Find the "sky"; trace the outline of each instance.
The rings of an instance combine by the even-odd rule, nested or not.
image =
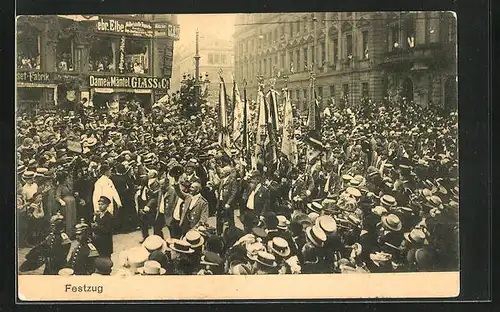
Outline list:
[[[198,29],[201,36],[218,37],[221,39],[232,39],[233,31],[234,33],[235,14],[178,14],[178,23],[180,26],[180,40],[175,44],[184,45],[189,45],[189,42],[195,42],[196,30]]]

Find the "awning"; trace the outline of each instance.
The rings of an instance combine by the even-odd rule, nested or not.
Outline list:
[[[96,21],[98,20],[98,16],[92,15],[56,15],[59,17],[68,19],[76,21]]]
[[[93,91],[96,93],[108,93],[106,94],[115,93],[128,93],[147,94],[151,94],[153,90],[149,89],[135,89],[115,88],[93,88]]]
[[[94,92],[99,93],[111,93],[115,92],[115,90],[111,88],[94,88]]]

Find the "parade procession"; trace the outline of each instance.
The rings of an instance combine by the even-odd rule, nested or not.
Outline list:
[[[155,37],[159,21],[125,22],[124,17],[34,18],[19,28],[26,33],[44,23],[61,28],[60,34],[38,33],[38,54],[30,55],[30,48],[18,48],[18,106],[16,118],[17,232],[19,274],[56,275],[224,275],[436,272],[459,271],[459,214],[458,103],[452,89],[456,80],[456,55],[451,56],[451,68],[444,68],[449,38],[456,36],[455,23],[427,12],[366,17],[361,13],[321,13],[245,14],[237,18],[233,41],[232,71],[225,68],[226,58],[213,47],[208,54],[197,29],[188,74],[176,70],[180,16],[162,20],[171,34]],[[77,35],[65,36],[64,27],[70,27]],[[61,36],[53,51],[46,47]],[[67,41],[71,47],[59,60],[59,51],[65,51]],[[152,25],[152,34],[137,31]],[[96,37],[82,35],[95,32]]]

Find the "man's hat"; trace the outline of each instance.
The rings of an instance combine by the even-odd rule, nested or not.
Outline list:
[[[320,214],[321,213],[323,209],[323,205],[321,203],[314,201],[310,203],[309,203],[306,205],[309,210],[316,213]]]
[[[425,233],[420,229],[413,229],[412,231],[408,233],[404,233],[404,236],[407,241],[411,243],[420,244],[424,244],[426,237]]]
[[[200,264],[202,264],[212,266],[219,266],[223,265],[224,261],[222,257],[221,257],[216,253],[209,251],[207,251],[201,258]]]
[[[100,257],[96,259],[95,259],[94,263],[95,269],[95,273],[97,273],[101,275],[110,275],[112,271],[113,263],[111,259],[107,258]]]
[[[271,240],[270,248],[274,253],[282,257],[286,257],[289,256],[291,251],[288,242],[284,239],[280,237],[274,237],[272,241]]]
[[[19,175],[23,174],[26,170],[26,166],[22,165],[18,165],[17,168],[17,174]]]
[[[141,274],[142,275],[163,275],[166,273],[166,269],[163,268],[159,262],[151,260],[147,260],[142,267],[137,268],[137,272]]]
[[[191,248],[191,244],[185,240],[181,240],[175,239],[169,246],[169,248],[177,252],[185,254],[190,254],[194,253],[194,249]]]
[[[63,276],[70,276],[74,275],[74,270],[70,268],[63,268],[58,271],[58,275]]]
[[[333,217],[326,215],[318,217],[315,221],[315,225],[319,226],[325,233],[326,234],[333,234],[337,232],[337,225],[336,221]]]
[[[75,225],[75,234],[80,234],[88,230],[89,228],[89,226],[86,222],[85,224],[85,220],[82,218],[79,223]]]
[[[107,197],[105,196],[100,196],[99,200],[98,201],[103,203],[107,205],[111,204],[111,200]]]
[[[150,252],[152,252],[158,250],[165,250],[166,244],[165,240],[159,236],[157,235],[150,235],[143,241],[142,246],[148,250]]]
[[[56,224],[60,223],[64,221],[64,216],[61,215],[60,212],[56,212],[58,213],[54,215],[50,218],[50,224]]]
[[[164,252],[160,250],[153,250],[155,251],[151,252],[147,260],[156,261],[159,263],[160,263],[161,267],[166,268],[166,267],[168,264],[168,258]]]
[[[380,200],[381,204],[382,204],[388,207],[392,207],[397,205],[396,199],[393,196],[389,195],[385,194],[387,195],[383,195]]]
[[[277,264],[275,256],[265,251],[259,251],[257,255],[257,257],[255,261],[267,267],[277,267]]]
[[[311,242],[316,246],[319,247],[323,247],[327,239],[325,232],[318,226],[314,225],[315,226],[308,227],[306,230],[306,235]]]
[[[253,234],[257,237],[264,239],[267,237],[267,232],[262,228],[258,227],[254,227],[253,229],[252,227],[252,234]]]
[[[402,228],[402,223],[400,219],[397,215],[393,214],[388,214],[390,215],[385,215],[381,217],[381,221],[383,226],[387,229],[394,231],[400,231]]]
[[[279,215],[277,216],[278,222],[277,228],[279,229],[286,230],[288,227],[290,223],[290,222],[286,217],[282,215]]]
[[[202,246],[204,243],[204,239],[202,235],[197,231],[191,230],[185,236],[185,240],[191,244],[191,248],[196,248]]]
[[[35,176],[35,172],[31,171],[25,171],[22,176],[22,178],[26,180],[27,179],[33,179]]]
[[[265,250],[265,246],[260,242],[256,242],[254,243],[245,245],[247,256],[250,260],[254,260],[254,262],[257,258],[257,255],[259,251],[261,251]]]

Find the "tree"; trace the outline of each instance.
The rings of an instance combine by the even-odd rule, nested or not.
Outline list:
[[[201,113],[202,105],[206,103],[207,98],[206,94],[201,94],[201,87],[198,95],[196,81],[194,77],[188,77],[182,81],[183,83],[181,87],[179,96],[176,100],[176,104],[180,107],[180,113],[186,118],[190,118],[191,116],[195,116]]]

